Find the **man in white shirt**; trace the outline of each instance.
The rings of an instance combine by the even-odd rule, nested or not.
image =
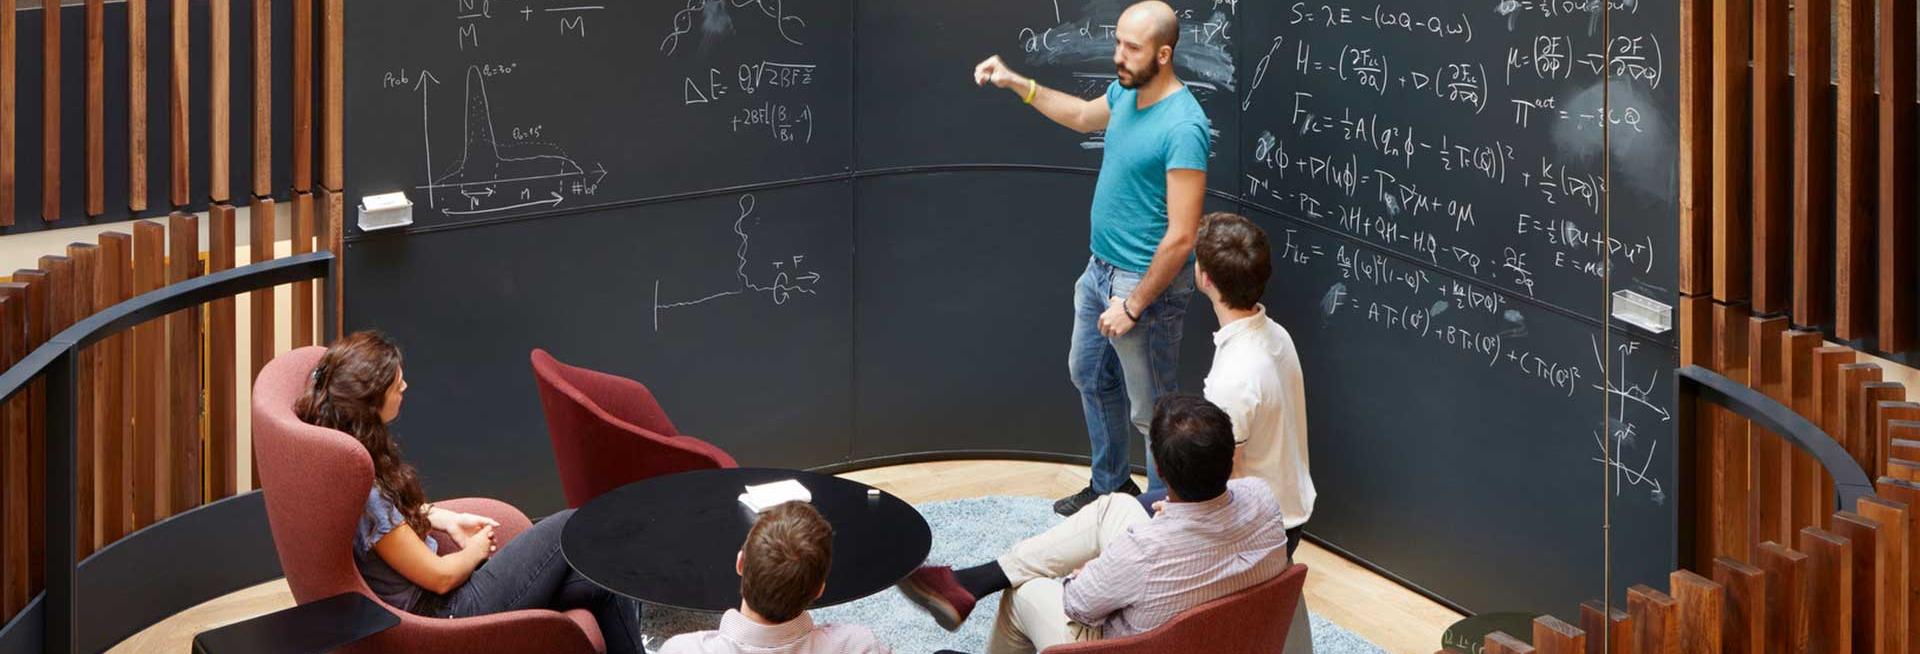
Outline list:
[[[670,639],[660,651],[664,654],[892,654],[891,650],[864,627],[849,625],[815,625],[805,609],[822,595],[831,559],[833,532],[831,526],[810,503],[788,502],[763,511],[750,531],[735,564],[741,579],[742,606],[723,615],[718,630],[684,634]]]
[[[1233,477],[1255,477],[1267,483],[1279,505],[1291,559],[1317,498],[1310,475],[1303,374],[1295,345],[1287,330],[1269,318],[1260,302],[1272,272],[1269,242],[1263,230],[1246,218],[1229,212],[1205,215],[1196,237],[1196,287],[1209,299],[1221,328],[1213,335],[1216,348],[1211,369],[1205,381],[1204,396],[1230,416],[1237,445]],[[1287,652],[1307,651],[1297,643],[1311,643],[1304,608],[1297,613]],[[1140,497],[1150,511],[1162,497],[1151,494]]]

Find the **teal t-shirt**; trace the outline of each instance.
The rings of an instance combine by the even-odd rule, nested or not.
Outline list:
[[[1167,229],[1167,171],[1178,169],[1206,170],[1210,154],[1210,122],[1193,95],[1184,86],[1145,109],[1137,109],[1137,92],[1123,87],[1117,81],[1110,84],[1106,94],[1111,113],[1105,137],[1103,159],[1091,207],[1091,249],[1094,255],[1122,270],[1145,273]]]

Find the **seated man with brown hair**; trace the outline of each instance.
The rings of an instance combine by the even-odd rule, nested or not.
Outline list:
[[[823,594],[831,560],[833,529],[810,503],[790,502],[762,511],[737,557],[736,570],[741,576],[742,606],[723,615],[718,630],[684,634],[670,639],[660,652],[669,654],[891,654],[891,650],[864,627],[848,625],[815,625],[805,609]]]

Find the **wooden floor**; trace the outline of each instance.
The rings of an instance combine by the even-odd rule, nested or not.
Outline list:
[[[1311,543],[1302,543],[1296,554],[1297,561],[1311,566],[1304,598],[1312,611],[1392,652],[1426,653],[1438,650],[1441,632],[1462,616]],[[1064,496],[1086,485],[1087,470],[1083,467],[1056,464],[1004,461],[962,461],[913,464],[860,471],[841,475],[891,492],[912,504],[993,495]],[[199,632],[292,606],[294,601],[283,580],[275,580],[207,602],[142,631],[109,651],[115,654],[139,652],[189,652],[193,636]]]

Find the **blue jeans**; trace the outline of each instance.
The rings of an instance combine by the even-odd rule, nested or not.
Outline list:
[[[560,611],[582,608],[592,611],[602,633],[608,654],[636,654],[641,651],[639,606],[637,602],[617,596],[585,578],[572,569],[561,552],[561,532],[574,510],[559,511],[540,521],[498,550],[460,586],[444,598],[445,609],[439,613],[453,617],[467,617],[527,609],[550,609]]]
[[[1100,333],[1097,322],[1113,297],[1127,298],[1139,284],[1142,274],[1116,268],[1093,256],[1075,287],[1075,316],[1069,356],[1069,376],[1080,394],[1091,446],[1092,470],[1091,488],[1102,495],[1122,488],[1129,476],[1129,445],[1136,428],[1143,438],[1149,431],[1154,405],[1159,398],[1176,390],[1178,357],[1187,309],[1194,291],[1192,265],[1187,265],[1151,306],[1131,307],[1141,321],[1123,336],[1111,340]],[[1154,467],[1150,447],[1147,452],[1149,491],[1164,487]]]

